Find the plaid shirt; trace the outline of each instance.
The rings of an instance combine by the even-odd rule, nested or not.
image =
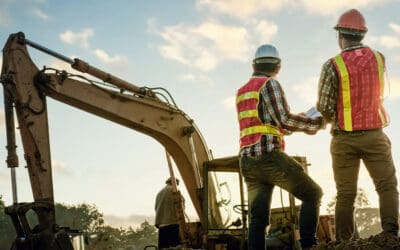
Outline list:
[[[316,107],[318,111],[322,114],[324,118],[328,123],[332,123],[331,132],[335,130],[340,130],[337,121],[337,116],[336,112],[339,87],[339,79],[335,67],[330,59],[326,61],[322,67],[319,83],[318,90],[318,96],[319,96]],[[352,47],[346,48],[342,51],[347,51],[362,48],[367,46],[362,45],[358,45]]]
[[[305,131],[314,132],[321,128],[322,123],[322,119],[312,119],[302,115],[291,114],[289,106],[286,100],[284,92],[280,84],[276,79],[270,78],[266,84],[260,90],[260,101],[258,109],[261,121],[264,123],[279,127],[283,129],[285,135],[295,131]],[[277,136],[267,134],[262,136],[260,141],[256,144],[242,148],[239,153],[241,157],[261,155],[265,154],[274,150],[282,150],[282,143]],[[253,77],[266,77],[266,75],[254,74]]]

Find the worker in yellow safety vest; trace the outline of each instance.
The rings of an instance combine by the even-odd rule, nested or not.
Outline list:
[[[279,73],[281,60],[276,48],[268,43],[257,48],[253,62],[253,74],[249,81],[238,90],[236,101],[240,131],[240,169],[247,185],[249,213],[248,250],[265,250],[265,230],[269,222],[271,198],[274,185],[286,190],[303,202],[300,211],[300,240],[303,250],[312,247],[316,242],[315,234],[322,191],[319,185],[312,180],[304,171],[301,165],[283,151],[283,136],[291,132],[302,131],[308,134],[314,134],[320,129],[325,127],[325,123],[322,117],[313,118],[300,114],[291,113],[281,86],[275,76]]]
[[[360,162],[362,160],[374,182],[376,190],[379,196],[381,223],[384,232],[397,237],[398,231],[398,220],[399,206],[396,174],[391,153],[391,142],[381,128],[388,126],[388,116],[383,106],[384,86],[385,58],[381,53],[362,44],[363,39],[367,31],[365,20],[361,13],[353,8],[341,15],[335,28],[338,34],[338,42],[341,53],[328,60],[322,68],[319,84],[317,108],[327,121],[332,124],[331,130],[332,138],[331,145],[332,165],[337,191],[337,198],[335,212],[336,240],[347,240],[352,238],[355,231],[354,215],[354,205],[357,192],[357,185]]]

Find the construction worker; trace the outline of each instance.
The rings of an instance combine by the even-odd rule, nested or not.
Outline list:
[[[184,198],[181,196],[179,191],[175,193],[173,186],[172,179],[171,177],[166,180],[166,186],[157,194],[155,204],[155,210],[156,214],[155,219],[155,226],[159,229],[158,242],[158,248],[160,249],[164,248],[175,247],[181,244],[179,233],[179,224],[177,212],[176,208],[176,204],[181,198],[181,202],[184,203]],[[179,180],[175,177],[176,185],[179,185]]]
[[[249,81],[238,90],[236,100],[240,130],[240,169],[247,185],[249,213],[248,250],[255,250],[265,249],[265,230],[269,222],[271,199],[274,186],[278,186],[286,190],[302,201],[300,213],[300,241],[303,248],[307,249],[316,243],[315,235],[322,191],[319,185],[314,182],[304,171],[301,165],[283,151],[283,135],[295,131],[302,131],[308,134],[314,134],[320,129],[326,127],[322,117],[310,118],[303,115],[291,114],[282,87],[275,77],[279,73],[281,60],[277,50],[274,46],[266,44],[259,47],[256,51],[253,62],[253,74]]]
[[[352,238],[354,233],[354,205],[357,192],[357,185],[360,162],[362,160],[372,179],[379,197],[381,224],[384,232],[397,236],[398,232],[399,194],[397,188],[397,181],[391,153],[391,142],[381,129],[388,125],[388,117],[383,106],[385,59],[381,53],[361,44],[367,30],[365,20],[361,13],[355,9],[351,9],[340,16],[335,28],[338,33],[338,42],[341,53],[325,62],[322,68],[319,84],[317,108],[326,120],[332,124],[331,129],[332,138],[331,145],[332,164],[337,193],[335,212],[336,240],[347,240]]]

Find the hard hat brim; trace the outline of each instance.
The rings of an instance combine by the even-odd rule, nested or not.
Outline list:
[[[280,62],[280,59],[279,58],[271,57],[260,57],[262,58],[257,58],[253,60],[254,65],[255,64],[268,63],[272,63],[276,64]]]

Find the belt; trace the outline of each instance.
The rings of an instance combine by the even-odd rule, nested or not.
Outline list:
[[[377,131],[382,131],[382,128],[377,128],[379,129],[362,130],[352,131],[335,130],[332,131],[332,133],[334,136],[337,135],[361,135],[372,132]]]

